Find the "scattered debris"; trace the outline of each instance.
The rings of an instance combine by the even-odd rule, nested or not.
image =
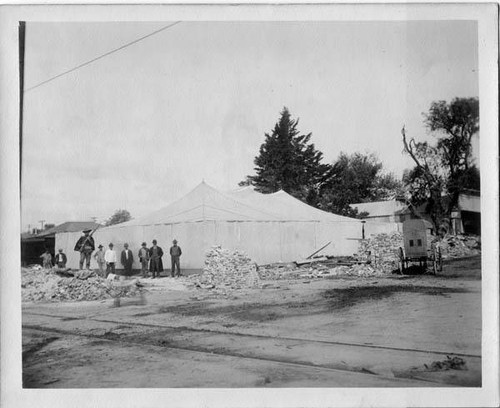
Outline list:
[[[448,355],[446,360],[440,361],[434,361],[429,367],[427,364],[423,364],[428,371],[441,371],[453,369],[454,370],[467,370],[466,363],[462,358],[454,356],[453,358]]]
[[[22,285],[22,301],[26,302],[55,301],[77,301],[100,300],[110,298],[109,285],[106,280],[100,277],[93,271],[81,270],[83,271],[64,271],[61,277],[61,271],[56,268],[49,270],[34,268],[21,268]],[[119,294],[122,296],[134,296],[141,290],[140,286],[134,284],[132,288]]]
[[[481,241],[480,236],[468,235],[446,235],[440,240],[439,245],[441,251],[443,259],[467,257],[470,256],[481,254]]]
[[[303,263],[297,262],[293,264],[273,264],[260,266],[258,270],[259,275],[262,280],[290,280],[322,278],[326,279],[343,276],[348,277],[367,277],[382,276],[384,273],[371,265],[370,261],[363,260],[353,257],[337,257],[330,256],[318,258],[312,262]]]

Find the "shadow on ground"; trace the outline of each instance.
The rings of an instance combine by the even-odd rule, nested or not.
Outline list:
[[[434,296],[447,296],[451,293],[467,293],[468,290],[461,288],[441,288],[429,286],[405,286],[391,285],[389,286],[364,286],[335,289],[331,289],[324,292],[323,295],[328,301],[328,306],[330,310],[337,310],[351,307],[359,303],[364,302],[384,299],[398,293],[415,293]]]

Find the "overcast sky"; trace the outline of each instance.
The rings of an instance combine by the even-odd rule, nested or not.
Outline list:
[[[429,139],[422,122],[422,112],[427,111],[432,101],[478,96],[477,24],[466,21],[415,22],[183,22],[133,45],[25,93],[22,184],[22,227],[38,225],[39,219],[58,224],[70,220],[106,219],[117,209],[126,208],[135,217],[157,210],[191,190],[203,179],[216,188],[231,189],[248,174],[253,174],[253,160],[267,132],[271,131],[283,107],[287,106],[294,118],[300,117],[299,130],[304,133],[313,132],[312,140],[328,162],[334,161],[341,152],[375,152],[388,170],[399,176],[413,163],[402,153],[400,128],[405,124],[410,137]],[[172,22],[154,23],[27,23],[26,34],[25,89],[163,27]]]

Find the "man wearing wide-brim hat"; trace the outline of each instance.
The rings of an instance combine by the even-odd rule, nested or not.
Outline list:
[[[80,237],[75,246],[74,250],[80,252],[80,269],[83,269],[83,264],[85,259],[87,269],[90,270],[90,266],[91,256],[92,253],[95,249],[95,244],[94,240],[92,236],[90,236],[91,229],[82,230],[84,235]]]

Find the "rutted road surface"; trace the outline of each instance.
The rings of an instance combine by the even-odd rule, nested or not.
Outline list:
[[[302,282],[279,282],[280,288],[234,292],[233,296],[220,298],[207,291],[179,290],[179,281],[169,290],[168,277],[164,280],[165,290],[150,291],[146,306],[132,299],[122,299],[122,307],[114,308],[113,301],[46,304],[26,304],[23,310],[23,377],[25,387],[38,388],[221,387],[394,387],[481,386],[481,309],[480,280],[423,276],[403,279],[395,278],[315,281],[307,284]],[[447,360],[447,355],[464,360],[466,369],[431,370],[432,362]]]

